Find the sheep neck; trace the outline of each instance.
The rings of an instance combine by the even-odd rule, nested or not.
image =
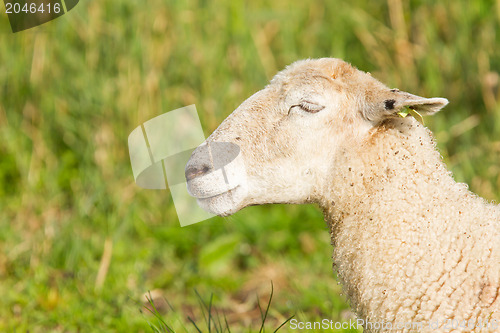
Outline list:
[[[393,120],[385,123],[376,128],[363,140],[346,141],[346,145],[337,152],[330,176],[331,180],[323,192],[321,203],[327,220],[330,224],[333,232],[347,216],[360,216],[367,217],[382,209],[390,209],[396,212],[407,213],[422,209],[427,205],[433,206],[440,195],[447,191],[435,191],[435,189],[444,187],[448,190],[458,187],[450,173],[446,168],[436,147],[430,131],[418,124],[413,119],[404,121]],[[428,193],[433,193],[433,198],[422,196]]]
[[[443,205],[442,202],[455,202],[463,204],[477,199],[463,185],[455,183],[450,173],[446,168],[428,130],[412,119],[401,121],[395,120],[382,125],[372,131],[367,139],[362,142],[350,142],[338,152],[330,177],[332,186],[325,189],[321,205],[330,228],[334,252],[333,259],[347,295],[357,313],[363,317],[386,321],[414,319],[424,312],[421,299],[425,284],[437,281],[445,272],[443,254],[452,251],[453,241],[464,227],[458,224],[464,207]],[[411,315],[403,314],[402,302],[413,302]],[[411,278],[417,270],[422,281]],[[462,254],[458,250],[456,262],[460,262]],[[429,267],[429,263],[435,263],[438,267]],[[432,269],[436,271],[420,273]]]

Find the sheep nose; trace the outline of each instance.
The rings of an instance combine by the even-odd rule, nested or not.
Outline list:
[[[211,168],[207,165],[202,165],[200,166],[191,166],[186,169],[185,174],[186,180],[189,181],[193,179],[204,175],[210,172]]]
[[[212,172],[223,168],[234,160],[240,154],[240,149],[238,145],[227,142],[215,142],[211,141],[206,144],[205,143],[196,148],[191,155],[191,156],[185,167],[185,177],[188,182],[200,177],[204,176]]]

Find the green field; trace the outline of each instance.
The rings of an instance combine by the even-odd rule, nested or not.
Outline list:
[[[134,184],[127,147],[127,135],[143,121],[180,107],[196,103],[206,136],[247,97],[263,87],[276,72],[293,61],[304,58],[341,57],[389,85],[425,97],[447,97],[451,103],[435,117],[426,117],[426,124],[434,131],[441,153],[458,181],[468,183],[473,191],[490,200],[500,200],[500,1],[443,1],[417,0],[301,2],[256,0],[250,2],[222,0],[81,1],[71,12],[45,25],[12,35],[3,6],[0,16],[0,332],[151,332],[150,324],[159,325],[158,319],[145,308],[145,296],[149,290],[161,317],[177,332],[197,332],[189,317],[207,332],[197,294],[207,303],[213,294],[213,304],[234,332],[258,331],[262,322],[257,300],[265,308],[273,281],[274,294],[266,323],[266,332],[272,332],[291,315],[302,322],[324,319],[345,321],[353,316],[332,270],[330,239],[318,207],[277,205],[248,208],[228,218],[216,218],[181,229],[169,191],[143,190]]]

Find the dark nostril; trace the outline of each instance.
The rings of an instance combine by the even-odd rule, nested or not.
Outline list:
[[[186,169],[185,174],[186,180],[189,181],[197,177],[204,175],[210,171],[210,167],[206,165],[203,165],[199,167],[190,167]]]

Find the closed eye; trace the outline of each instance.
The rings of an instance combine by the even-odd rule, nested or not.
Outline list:
[[[292,108],[297,107],[306,112],[311,113],[316,113],[324,109],[325,107],[321,105],[307,101],[301,101],[299,104],[293,105],[290,107],[289,113],[292,109]]]

